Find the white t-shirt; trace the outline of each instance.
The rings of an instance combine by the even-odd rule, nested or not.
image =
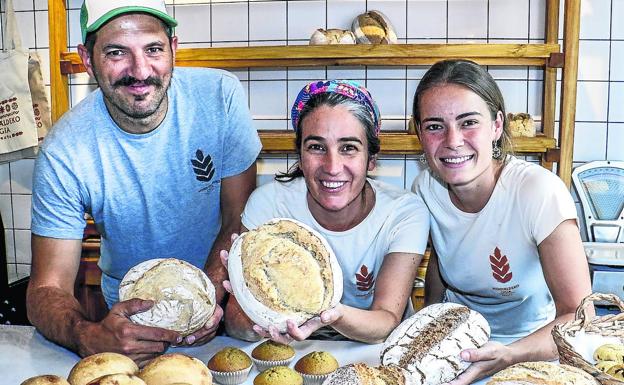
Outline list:
[[[428,170],[418,176],[411,190],[422,196],[431,213],[431,236],[438,258],[441,276],[448,285],[446,296],[448,301],[460,303],[483,314],[491,326],[493,339],[508,341],[526,336],[554,319],[555,305],[543,275],[538,246],[563,220],[576,219],[577,214],[574,203],[567,188],[557,176],[541,167],[512,157],[504,168],[487,205],[479,213],[467,213],[460,210],[451,202],[446,184],[435,178]]]
[[[300,177],[290,182],[285,183],[274,181],[257,188],[249,198],[242,216],[242,224],[249,229],[253,229],[271,219],[278,217],[295,219],[308,225],[320,233],[326,238],[336,255],[343,273],[344,288],[341,303],[362,309],[368,309],[372,304],[375,282],[385,255],[395,252],[423,254],[426,248],[429,229],[429,214],[426,207],[420,198],[414,194],[382,182],[367,179],[375,192],[375,206],[369,214],[361,223],[349,230],[340,232],[330,231],[319,225],[310,212],[306,201],[307,189],[304,178]]]

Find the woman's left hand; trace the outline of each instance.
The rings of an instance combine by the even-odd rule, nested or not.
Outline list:
[[[467,385],[484,378],[490,376],[499,371],[509,366],[513,363],[511,356],[512,356],[511,348],[498,342],[491,341],[478,349],[466,349],[460,353],[462,360],[472,363],[466,370],[455,379],[447,383],[450,385]]]
[[[342,315],[340,304],[335,307],[327,310],[323,312],[318,316],[311,319],[299,326],[292,320],[287,320],[287,331],[281,334],[275,326],[269,326],[268,330],[263,328],[258,325],[253,325],[253,330],[258,334],[264,337],[280,343],[287,344],[295,340],[298,341],[302,341],[308,338],[313,332],[338,320]]]

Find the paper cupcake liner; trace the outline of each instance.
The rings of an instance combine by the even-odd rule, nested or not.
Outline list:
[[[324,381],[331,373],[330,373],[319,375],[303,374],[305,373],[298,372],[303,378],[303,384],[306,385],[321,385]]]
[[[252,360],[256,366],[259,372],[261,372],[272,367],[279,366],[289,366],[289,365],[292,361],[294,357],[293,355],[293,357],[285,360],[262,360],[256,359],[252,356]]]
[[[242,370],[230,372],[223,372],[211,370],[213,376],[213,380],[217,383],[223,385],[238,385],[243,383],[247,378],[251,369],[251,365],[250,367]]]

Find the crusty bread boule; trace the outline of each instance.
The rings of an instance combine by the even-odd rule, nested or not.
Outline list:
[[[358,44],[396,44],[398,39],[393,26],[388,17],[381,12],[376,10],[372,10],[359,15],[352,21],[352,30]]]
[[[22,382],[20,385],[70,385],[65,379],[55,375],[41,375],[39,376],[31,377]]]
[[[338,368],[323,381],[322,385],[376,385],[380,384],[403,385],[414,385],[416,384],[407,371],[402,368],[392,365],[388,366],[382,365],[374,367],[363,363],[354,363]]]
[[[235,240],[230,251],[228,262],[229,276],[236,299],[248,317],[263,328],[273,325],[282,332],[286,331],[286,321],[291,318],[299,325],[337,304],[341,300],[343,287],[342,272],[335,255],[328,243],[319,233],[303,223],[290,219],[274,219],[254,229],[244,233]]]
[[[88,383],[88,385],[146,385],[144,381],[136,375],[117,373],[103,376]]]
[[[355,44],[356,42],[355,35],[350,30],[334,29],[324,29],[320,28],[315,30],[310,38],[309,43],[311,45],[322,45],[345,44]]]
[[[119,296],[121,301],[136,298],[155,301],[153,307],[146,311],[131,316],[132,321],[138,324],[163,328],[176,331],[185,336],[194,332],[203,326],[214,312],[216,303],[215,298],[215,288],[204,272],[200,269],[187,262],[173,258],[166,259],[154,259],[143,262],[130,269],[121,281],[119,289]]]
[[[464,306],[453,303],[441,303],[426,307],[401,323],[388,337],[383,345],[380,356],[382,365],[397,365],[407,370],[417,384],[427,384],[431,385],[449,382],[455,378],[471,364],[460,359],[460,352],[465,349],[482,347],[489,339],[490,333],[489,324],[482,315]]]
[[[119,373],[130,374],[137,374],[139,370],[138,366],[133,360],[126,356],[118,353],[108,352],[94,354],[84,358],[77,363],[71,370],[68,377],[68,382],[72,385],[85,385],[93,380],[106,375]]]
[[[147,385],[170,385],[174,383],[183,383],[191,385],[212,385],[212,376],[210,371],[204,363],[196,358],[181,354],[175,353],[170,353],[158,357],[152,360],[140,371],[139,376]]]
[[[598,385],[594,378],[589,374],[578,368],[562,364],[558,364],[550,362],[523,362],[511,366],[493,375],[486,385],[515,385],[520,384],[529,385],[533,384],[538,385]]]

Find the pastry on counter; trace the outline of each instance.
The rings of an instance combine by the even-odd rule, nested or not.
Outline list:
[[[163,259],[159,258],[142,262],[128,271],[120,283],[119,292],[120,301],[136,298],[154,301],[154,305],[147,311],[135,314],[130,317],[133,322],[143,325],[163,328],[176,331],[185,336],[190,334],[203,327],[215,310],[215,288],[204,272],[200,269],[187,262],[173,258]]]
[[[277,366],[265,370],[261,372],[258,376],[256,376],[253,382],[253,385],[303,385],[303,380],[302,376],[292,369],[286,366]]]
[[[139,369],[136,363],[128,357],[122,354],[109,352],[95,354],[84,358],[74,365],[69,374],[68,381],[71,385],[86,385],[92,381],[106,375],[119,373],[124,374],[134,375],[138,373]]]
[[[526,362],[513,365],[493,375],[486,385],[515,385],[520,384],[529,385],[533,384],[540,385],[597,385],[597,383],[591,375],[578,368],[563,364],[558,364],[550,362]]]
[[[88,383],[88,385],[147,385],[142,379],[135,375],[118,373],[104,376],[94,380]]]
[[[357,44],[396,44],[398,41],[395,30],[390,21],[381,11],[371,10],[356,17],[352,24],[352,30],[356,38]]]
[[[19,385],[70,385],[64,378],[54,375],[39,375],[41,376],[32,377],[25,380]]]
[[[593,357],[596,361],[614,361],[620,363],[624,363],[624,345],[620,344],[614,344],[610,343],[599,346],[594,352]]]
[[[606,371],[607,374],[621,381],[624,381],[624,364],[620,363],[612,366]]]
[[[320,28],[315,30],[310,38],[309,45],[323,45],[346,44],[355,44],[356,42],[355,35],[350,30],[334,29],[324,29]]]
[[[288,366],[295,356],[295,350],[290,345],[282,344],[271,340],[267,340],[257,345],[252,351],[251,354],[252,359],[259,371],[262,371],[275,366]]]
[[[303,223],[290,219],[274,219],[258,227],[242,234],[233,243],[228,260],[228,272],[234,294],[242,309],[253,322],[266,329],[271,325],[275,327],[281,332],[286,332],[286,321],[290,319],[300,325],[324,311],[335,306],[342,296],[343,283],[342,272],[335,255],[328,243],[319,233]]]
[[[471,364],[460,359],[460,354],[462,350],[481,347],[489,340],[490,332],[489,324],[481,314],[466,307],[455,303],[441,303],[428,306],[404,321],[390,334],[383,345],[380,355],[382,365],[397,365],[407,370],[418,384],[437,384],[449,382],[455,378]]]
[[[252,366],[252,361],[248,354],[240,349],[233,347],[225,347],[216,353],[208,362],[207,366],[211,370],[214,380],[220,384],[225,385],[237,385],[243,383],[247,378]]]
[[[339,367],[339,365],[335,357],[330,353],[322,351],[315,351],[307,354],[298,360],[294,367],[295,370],[301,374],[304,380],[304,385],[321,385],[326,378]]]
[[[139,377],[149,385],[170,385],[175,383],[179,383],[193,385],[212,385],[212,376],[210,371],[204,363],[196,358],[181,354],[175,353],[170,353],[159,356],[150,361],[139,373]]]

